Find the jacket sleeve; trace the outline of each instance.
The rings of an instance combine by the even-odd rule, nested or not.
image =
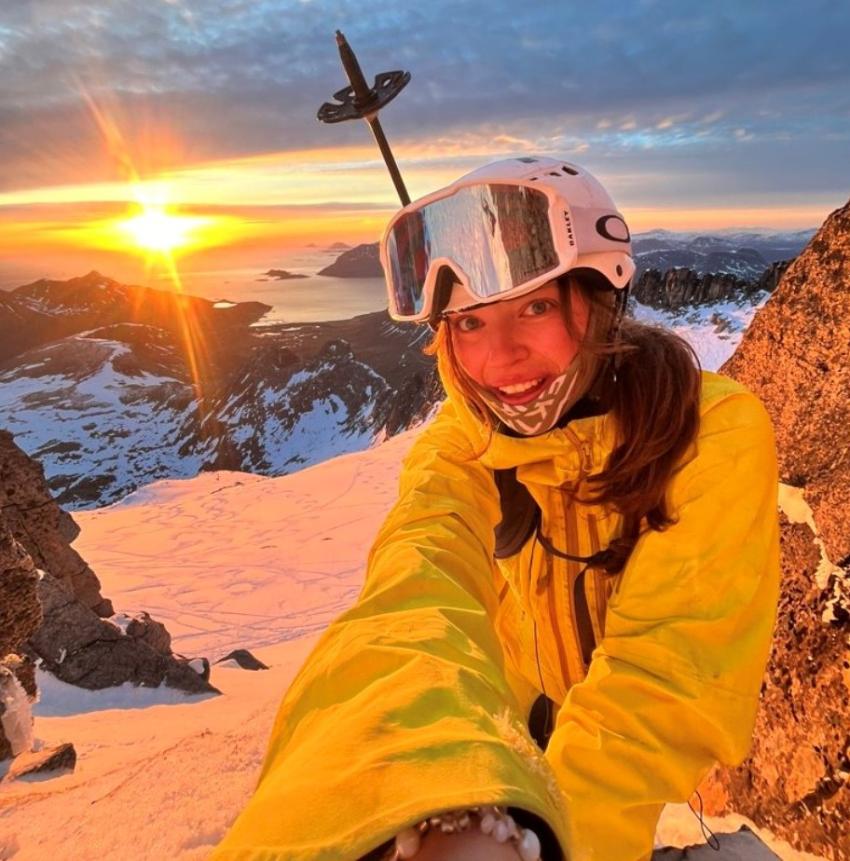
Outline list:
[[[716,760],[729,765],[741,763],[749,749],[763,673],[769,652],[778,598],[779,560],[776,454],[770,418],[756,397],[745,391],[718,402],[703,415],[696,454],[672,480],[669,499],[677,522],[665,531],[642,534],[609,602],[603,638],[593,655],[586,679],[571,688],[560,711],[546,754],[564,793],[569,833],[567,842],[569,861],[637,861],[651,856],[654,831],[664,803],[686,801]]]
[[[562,809],[558,787],[545,758],[529,738],[515,697],[505,677],[502,651],[493,623],[498,600],[494,583],[493,530],[501,515],[492,473],[475,460],[447,405],[414,445],[404,463],[399,499],[381,528],[370,553],[364,586],[355,604],[326,630],[286,693],[276,719],[257,788],[213,858],[294,861],[354,861],[407,826],[441,810],[485,803],[511,804],[538,815],[563,836]]]

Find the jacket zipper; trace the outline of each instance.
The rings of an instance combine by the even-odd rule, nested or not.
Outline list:
[[[595,632],[592,621],[585,583],[588,570],[593,576],[594,572],[589,566],[585,566],[576,579],[574,586],[574,598],[576,609],[576,617],[581,650],[586,672],[589,667],[593,651],[597,644]],[[596,520],[594,514],[587,514],[587,521],[588,530],[590,538],[591,555],[595,554],[600,550]],[[595,588],[597,605],[599,601],[598,586],[598,581]]]
[[[576,627],[574,634],[586,673],[589,666],[591,654],[596,644],[584,583],[588,567],[586,566],[578,574],[573,584],[571,599]],[[564,430],[580,454],[580,474],[574,485],[576,491],[584,478],[591,473],[593,466],[593,451],[591,442],[581,437],[568,426]],[[578,537],[578,516],[573,503],[571,512],[564,514],[574,518],[576,537]],[[596,552],[599,548],[593,545],[592,552]],[[575,553],[581,553],[580,548],[576,548]],[[591,544],[594,537],[591,533]]]
[[[586,672],[589,666],[593,650],[596,644],[587,598],[584,586],[585,575],[588,570],[587,566],[581,570],[574,583],[573,594],[577,631],[584,667]]]

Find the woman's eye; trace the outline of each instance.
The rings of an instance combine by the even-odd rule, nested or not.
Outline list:
[[[477,329],[479,325],[479,321],[474,317],[464,317],[455,322],[455,328],[462,332],[468,332]]]
[[[528,305],[525,312],[532,316],[538,316],[544,314],[550,308],[555,306],[550,300],[540,299],[542,300],[536,300]]]

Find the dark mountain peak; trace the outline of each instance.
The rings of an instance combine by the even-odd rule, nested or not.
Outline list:
[[[207,299],[170,290],[124,284],[93,269],[85,275],[65,280],[41,279],[4,294],[0,303],[0,363],[25,350],[82,332],[120,324],[152,326],[180,335],[185,341],[187,332],[195,339],[203,342],[209,353],[232,352],[230,343],[237,332],[241,338],[247,335],[249,326],[270,310],[270,306],[257,302],[236,302],[223,307]]]
[[[330,265],[321,270],[316,274],[336,277],[379,278],[384,276],[379,259],[379,242],[362,244],[344,252]]]

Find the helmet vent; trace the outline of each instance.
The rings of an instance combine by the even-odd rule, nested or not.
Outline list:
[[[557,172],[555,171],[551,171],[547,173],[549,174],[548,175],[557,177],[561,175]]]
[[[539,178],[535,176],[536,177],[531,177],[529,181],[537,181]]]
[[[538,159],[531,157],[517,157],[517,160],[524,163],[535,163],[539,160]]]
[[[578,171],[566,165],[562,165],[562,169],[564,173],[575,176],[578,175]]]

